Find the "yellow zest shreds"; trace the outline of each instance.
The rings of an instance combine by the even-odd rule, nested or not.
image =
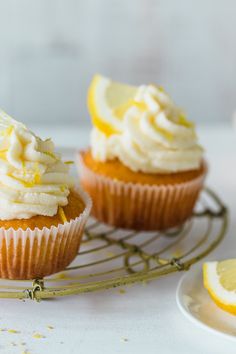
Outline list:
[[[58,211],[60,217],[63,223],[67,222],[67,219],[63,209],[61,206],[59,206]]]
[[[11,124],[10,126],[5,129],[5,130],[0,133],[1,136],[6,137],[10,136],[14,128],[13,124],[12,126]]]
[[[61,192],[65,192],[67,188],[65,185],[64,185],[60,186],[60,188]]]
[[[179,121],[178,122],[179,124],[188,128],[194,128],[194,126],[195,126],[193,122],[188,121],[184,115],[182,113],[179,117]]]
[[[20,331],[12,329],[8,329],[7,332],[10,333],[15,334],[19,334],[20,332]]]
[[[68,160],[70,161],[65,161],[64,164],[66,164],[71,165],[69,164],[74,164],[74,161],[72,161]]]
[[[35,161],[34,168],[35,168],[34,175],[34,184],[39,184],[41,181],[41,175],[38,163],[36,162]]]
[[[47,338],[45,336],[39,333],[34,333],[32,337],[36,339],[38,339]]]
[[[57,156],[53,153],[48,151],[42,153],[56,160],[58,160]]]
[[[8,150],[6,149],[2,149],[4,150],[0,150],[0,158],[4,160],[6,160],[6,154]]]
[[[119,293],[121,294],[125,294],[126,292],[126,290],[124,289],[119,289]]]
[[[60,273],[56,275],[55,274],[55,279],[59,279],[57,280],[62,279],[66,279],[67,278],[67,274],[65,273]]]
[[[27,172],[26,166],[25,165],[25,161],[22,162],[23,175],[26,176]]]
[[[30,188],[36,185],[36,184],[40,184],[41,180],[41,173],[37,162],[34,163],[34,170],[27,170],[25,164],[24,160],[22,163],[23,175],[25,178],[27,175],[28,174],[32,174],[32,179],[29,181],[25,181],[24,179],[18,178],[12,175],[9,175],[16,180],[17,180],[23,184],[25,188]]]
[[[23,187],[29,188],[33,187],[35,185],[34,180],[32,181],[27,182],[22,179],[18,178],[14,176],[10,175],[11,177],[20,182],[25,186]]]

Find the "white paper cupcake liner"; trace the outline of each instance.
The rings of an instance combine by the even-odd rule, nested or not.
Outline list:
[[[23,230],[21,228],[17,230],[0,228],[0,277],[10,279],[30,279],[41,278],[47,275],[63,270],[77,256],[84,227],[90,213],[92,205],[90,197],[78,187],[74,190],[79,194],[85,205],[84,211],[76,218],[68,222],[57,226],[45,227],[42,229],[36,228],[33,230],[29,229]]]
[[[89,193],[93,201],[93,206],[92,213],[98,220],[117,227],[148,231],[149,230],[161,230],[170,228],[181,224],[191,216],[194,207],[204,183],[207,171],[207,167],[205,163],[202,174],[198,177],[189,181],[177,184],[161,185],[147,185],[123,182],[96,173],[86,166],[80,154],[77,155],[77,165],[80,177],[82,187]]]

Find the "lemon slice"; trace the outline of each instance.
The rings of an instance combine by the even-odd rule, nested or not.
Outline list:
[[[129,107],[133,104],[134,98],[137,92],[138,88],[134,86],[127,85],[115,82],[107,78],[100,75],[95,75],[90,85],[88,92],[88,107],[94,126],[108,136],[112,134],[122,132],[122,119],[125,113]]]
[[[219,307],[228,312],[232,314],[236,315],[236,259],[229,259],[224,261],[216,262],[208,262],[203,265],[203,275],[204,285],[207,290],[214,301]]]

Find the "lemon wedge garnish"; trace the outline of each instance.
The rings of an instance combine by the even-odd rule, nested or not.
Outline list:
[[[203,277],[204,285],[207,290],[214,301],[219,307],[228,312],[232,314],[236,315],[236,259],[229,259],[224,261],[216,262],[208,262],[203,265]]]
[[[100,75],[95,75],[90,85],[88,92],[88,107],[94,126],[108,136],[112,134],[122,132],[122,119],[125,113],[133,103],[138,87],[122,84],[111,80],[107,78]]]

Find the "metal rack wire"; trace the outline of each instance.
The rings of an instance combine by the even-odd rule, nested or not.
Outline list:
[[[95,220],[90,219],[84,235],[80,252],[72,264],[62,272],[44,279],[37,279],[33,281],[16,281],[0,280],[0,298],[12,298],[41,300],[42,299],[76,294],[106,289],[139,282],[151,280],[176,271],[188,270],[190,266],[201,259],[214,249],[221,241],[226,233],[228,218],[227,210],[217,195],[209,189],[205,189],[202,193],[192,218],[178,228],[169,230],[165,232],[150,232],[146,233],[127,230],[121,230],[101,224]]]

